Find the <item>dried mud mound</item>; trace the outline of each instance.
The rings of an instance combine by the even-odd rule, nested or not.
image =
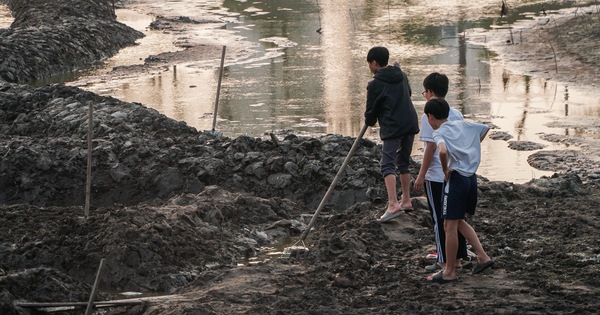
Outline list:
[[[9,29],[3,30],[0,35],[0,79],[10,82],[30,82],[81,69],[95,62],[116,54],[120,48],[133,45],[143,34],[117,21],[112,5],[114,1],[104,0],[30,0],[26,1],[16,0],[5,0],[15,20]]]
[[[196,195],[182,195],[160,205],[145,204],[120,208],[113,207],[96,209],[88,220],[83,220],[81,207],[38,207],[22,205],[1,206],[4,222],[0,234],[2,241],[1,253],[3,258],[0,265],[5,271],[37,268],[43,266],[53,268],[83,282],[93,283],[98,263],[102,257],[106,257],[107,267],[101,278],[101,286],[112,290],[170,292],[187,284],[201,272],[210,269],[235,266],[237,262],[255,256],[260,247],[270,245],[276,237],[298,235],[302,223],[294,219],[305,209],[287,200],[257,198],[241,194],[230,193],[216,187],[209,187],[201,193]]]
[[[318,138],[303,138],[289,134],[279,138],[274,135],[266,139],[241,136],[233,139],[201,133],[181,122],[177,122],[139,104],[122,102],[113,98],[99,96],[76,88],[59,85],[36,88],[5,83],[0,83],[0,140],[4,145],[0,147],[0,203],[26,203],[40,205],[83,205],[85,197],[84,193],[87,159],[87,135],[90,104],[93,108],[92,205],[105,206],[117,203],[128,205],[156,198],[167,199],[181,193],[199,193],[208,185],[219,185],[238,192],[247,192],[263,198],[284,197],[316,206],[327,189],[353,143],[353,139],[336,135],[329,135]],[[330,207],[341,209],[356,202],[384,199],[385,193],[380,187],[379,171],[377,167],[380,148],[370,141],[363,139],[360,150],[353,156],[339,190],[331,199]]]

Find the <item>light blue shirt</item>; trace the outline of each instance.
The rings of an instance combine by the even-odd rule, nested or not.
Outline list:
[[[448,167],[462,175],[468,177],[472,176],[477,171],[481,158],[481,139],[490,128],[486,125],[477,123],[462,121],[446,121],[432,134],[437,145],[444,143],[448,152]]]
[[[433,156],[429,167],[425,175],[425,180],[434,182],[443,183],[444,181],[444,175],[439,156],[439,152],[436,147],[436,150]],[[420,131],[419,140],[424,142],[424,146],[423,150],[425,151],[429,142],[435,143],[433,136],[434,129],[430,125],[426,114],[424,114],[421,119],[421,124]],[[463,120],[463,115],[457,110],[451,107],[448,118],[449,121],[458,120]]]

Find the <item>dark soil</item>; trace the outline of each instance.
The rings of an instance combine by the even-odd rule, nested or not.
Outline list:
[[[36,310],[20,307],[25,302],[87,302],[102,258],[107,262],[100,275],[100,300],[123,298],[118,292],[129,291],[146,293],[142,305],[105,308],[103,314],[516,314],[592,314],[600,308],[600,222],[600,187],[598,183],[598,161],[584,150],[570,160],[559,154],[537,155],[539,165],[560,173],[523,184],[480,180],[480,198],[476,215],[469,219],[489,254],[498,262],[490,270],[472,276],[473,262],[465,261],[457,283],[441,285],[429,283],[424,267],[434,262],[424,257],[433,250],[432,225],[423,195],[414,195],[416,210],[382,225],[373,220],[384,208],[384,190],[377,166],[381,147],[363,139],[317,225],[306,240],[308,251],[296,248],[289,256],[280,254],[254,261],[267,247],[295,244],[335,175],[355,139],[333,135],[309,138],[286,133],[233,139],[200,132],[136,103],[128,103],[60,85],[35,88],[0,82],[0,314],[38,314]],[[87,113],[90,104],[94,107],[91,203],[88,219],[84,215],[87,145]],[[83,308],[72,312],[62,310],[58,314],[83,314]],[[410,169],[416,174],[417,162]]]

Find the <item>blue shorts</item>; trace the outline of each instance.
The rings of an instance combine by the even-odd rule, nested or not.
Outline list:
[[[477,178],[475,173],[469,177],[462,176],[457,171],[451,172],[449,180],[445,184],[444,188],[443,211],[442,218],[449,220],[456,220],[465,219],[465,214],[474,215],[477,202]]]

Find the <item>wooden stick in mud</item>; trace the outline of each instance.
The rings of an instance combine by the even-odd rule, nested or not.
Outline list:
[[[93,102],[90,102],[89,105],[88,131],[87,144],[88,145],[87,160],[86,184],[85,191],[85,209],[84,207],[85,219],[87,220],[89,215],[91,188],[91,179],[92,157],[92,141],[93,137],[92,132],[93,134]]]
[[[94,305],[94,301],[97,293],[98,284],[99,284],[100,275],[105,263],[105,259],[103,258],[102,258],[97,272],[94,285],[90,296],[85,314],[86,315],[90,315],[92,311]]]
[[[220,92],[222,79],[224,66],[224,62],[226,49],[226,46],[223,46],[222,51],[220,67],[220,71],[219,76],[217,90],[215,102],[215,106],[213,118],[212,130],[213,134],[215,131],[216,121],[217,119],[218,107]]]
[[[313,215],[311,220],[309,224],[303,233],[300,239],[302,241],[306,238],[315,222],[319,214],[326,204],[334,189],[337,183],[341,177],[345,170],[348,164],[351,157],[354,153],[358,147],[358,146],[368,127],[366,123],[362,128],[359,134],[355,140],[350,150],[332,182],[317,209]]]
[[[192,300],[182,295],[164,295],[162,296],[155,296],[135,298],[93,302],[94,308],[104,308],[122,306],[129,306],[143,304],[155,305],[167,303],[180,302],[190,302]],[[88,302],[16,302],[13,304],[19,307],[36,309],[47,308],[83,308],[87,307]]]
[[[549,43],[550,46],[552,50],[554,56],[555,68],[555,72],[558,73],[558,66],[556,53],[552,44],[553,43]]]

